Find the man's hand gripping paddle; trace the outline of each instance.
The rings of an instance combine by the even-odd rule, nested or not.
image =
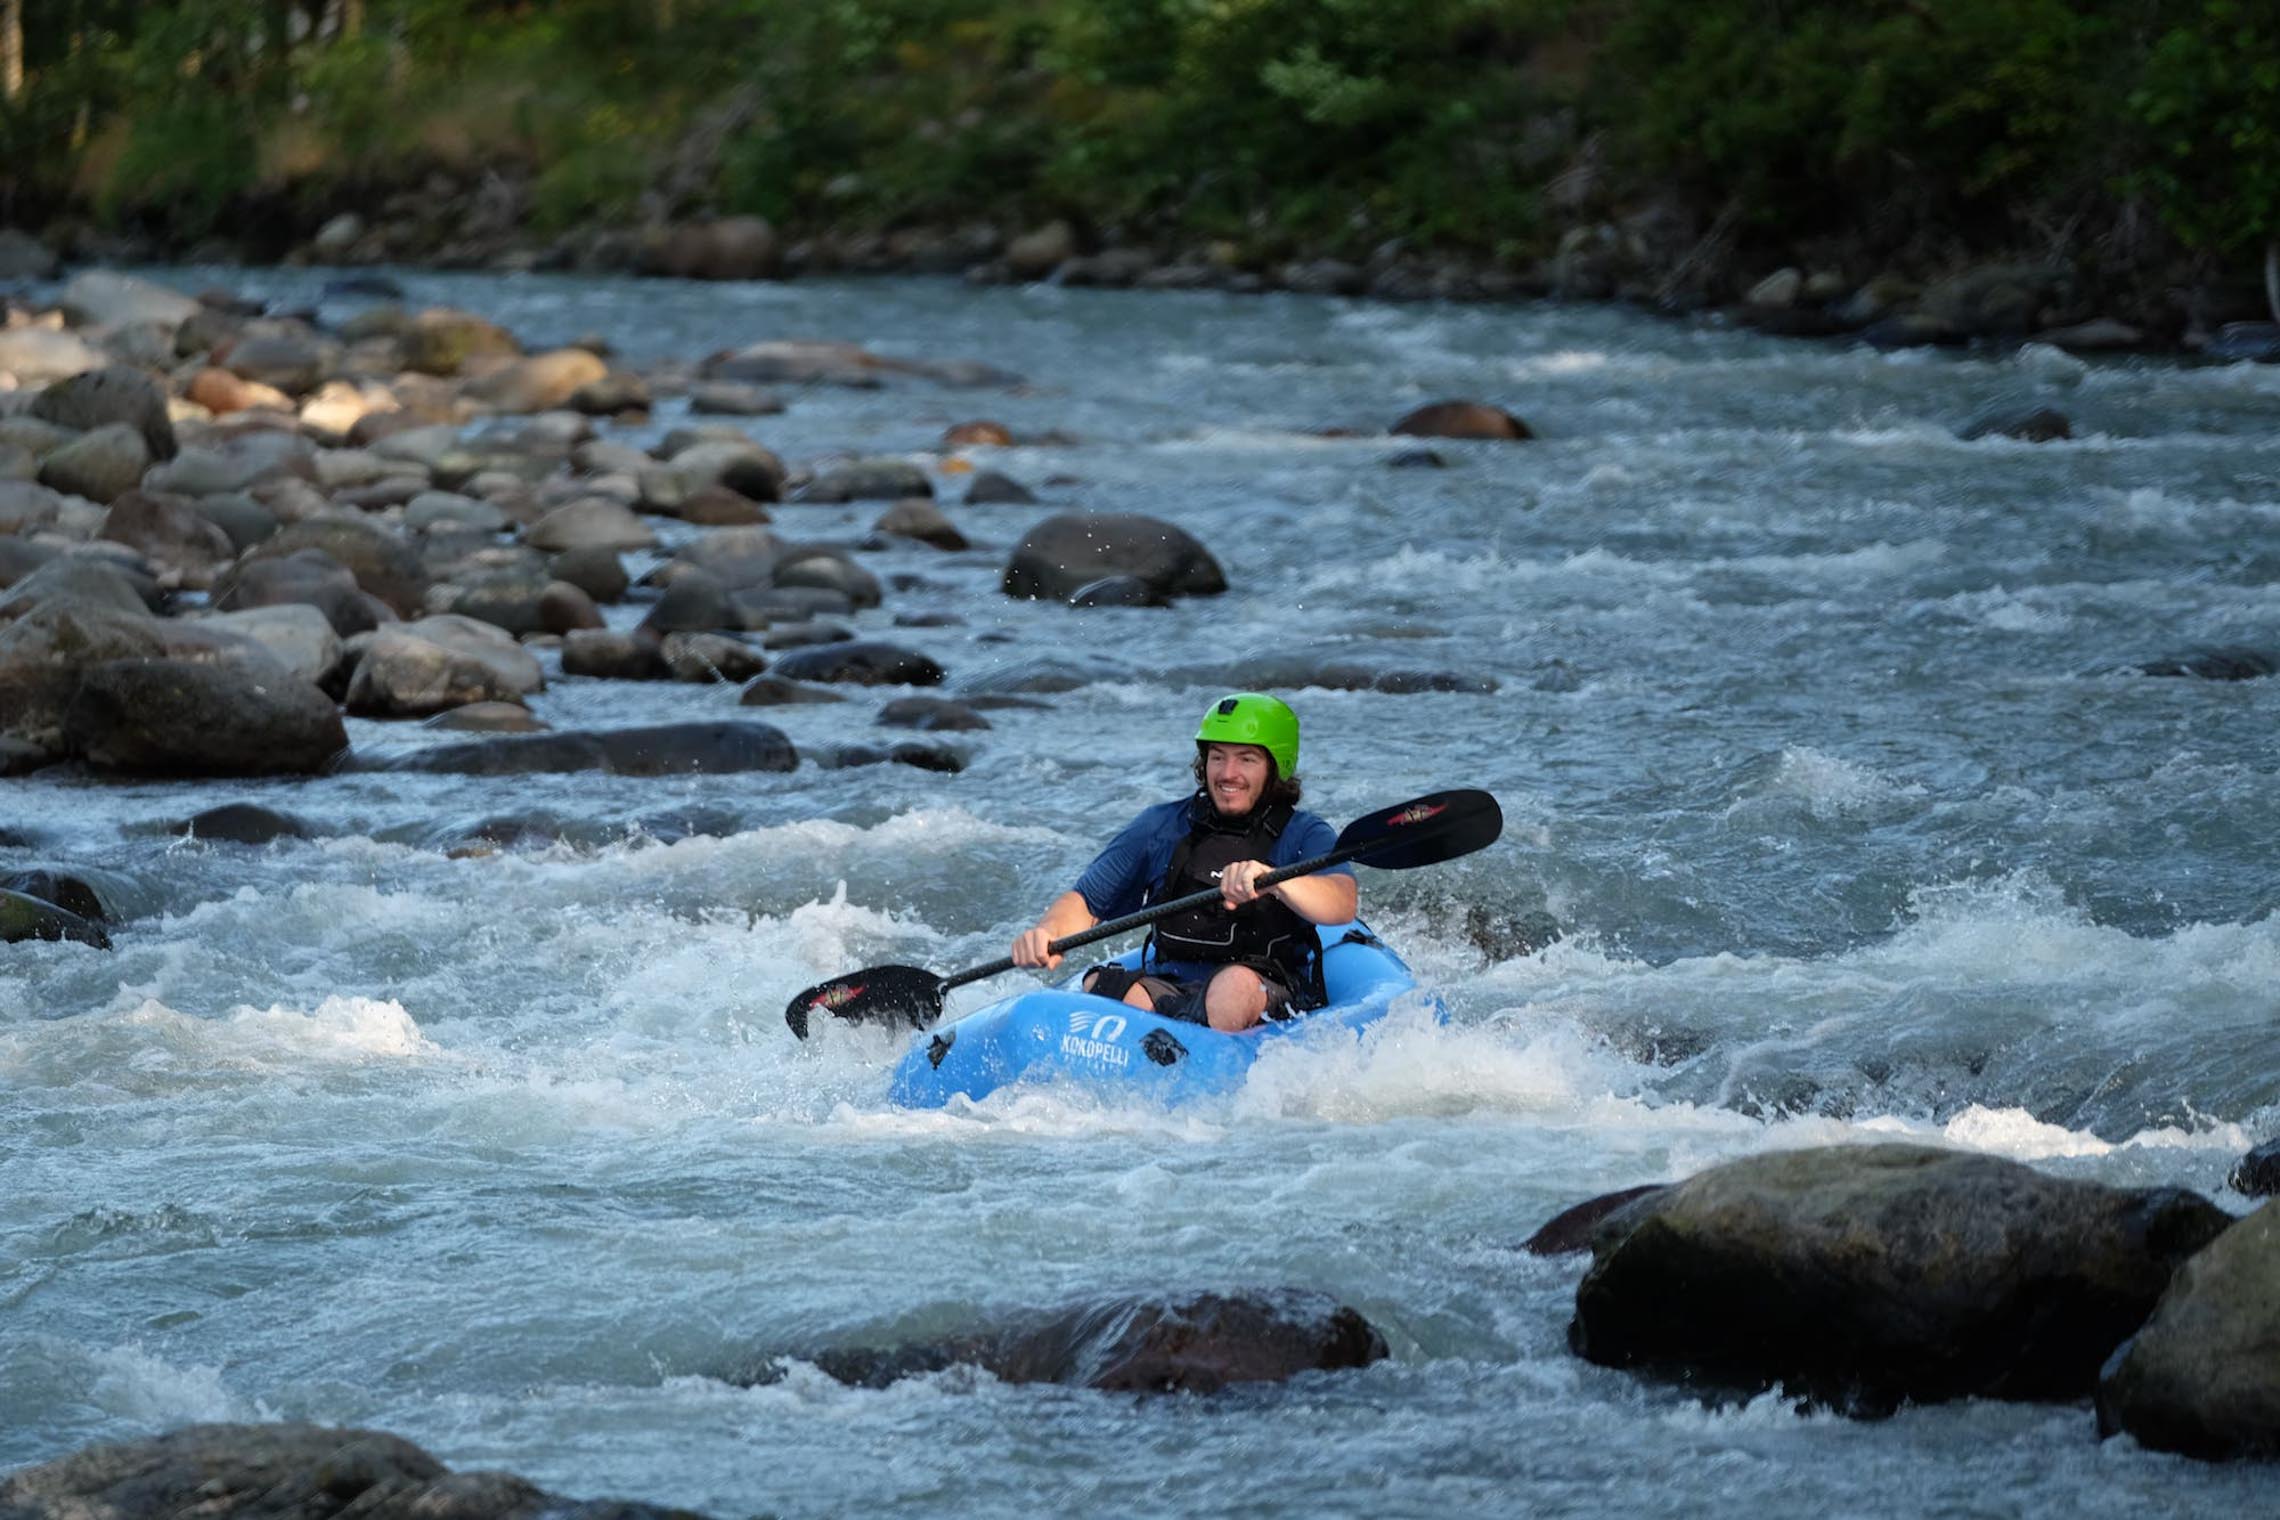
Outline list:
[[[1494,797],[1482,790],[1454,790],[1421,797],[1360,818],[1339,834],[1334,851],[1263,874],[1255,882],[1259,890],[1355,860],[1381,869],[1404,870],[1436,864],[1484,849],[1500,836],[1503,818]],[[888,965],[861,970],[809,988],[790,1001],[785,1018],[795,1036],[806,1039],[812,1014],[825,1011],[847,1020],[928,1028],[942,1016],[944,995],[953,988],[1016,968],[1009,957],[943,977],[919,967]],[[1206,890],[1156,904],[1050,943],[1049,954],[1056,955],[1139,928],[1176,913],[1220,900],[1217,890]]]

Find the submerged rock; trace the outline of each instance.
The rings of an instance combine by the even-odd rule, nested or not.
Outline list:
[[[2151,677],[2188,678],[2218,681],[2241,681],[2268,677],[2280,672],[2280,656],[2264,650],[2235,646],[2197,651],[2184,655],[2149,661],[2139,667],[2140,672]]]
[[[66,747],[100,769],[152,776],[250,776],[323,771],[349,747],[338,709],[321,690],[269,660],[216,663],[184,659],[113,660],[86,667],[63,721]]]
[[[1004,593],[1015,598],[1064,600],[1089,584],[1111,576],[1133,576],[1163,596],[1214,595],[1227,591],[1226,574],[1204,546],[1181,528],[1159,519],[1131,513],[1068,513],[1051,516],[1033,526],[1014,549],[1000,584]]]
[[[1521,1247],[1534,1255],[1557,1255],[1579,1252],[1589,1249],[1598,1227],[1607,1217],[1633,1202],[1661,1191],[1666,1184],[1647,1184],[1624,1189],[1587,1200],[1562,1211],[1544,1224]]]
[[[795,681],[817,681],[861,685],[939,685],[945,677],[942,667],[927,655],[882,642],[851,640],[792,650],[781,657],[774,668],[778,676]]]
[[[249,803],[232,803],[205,810],[175,825],[171,832],[195,839],[257,845],[280,839],[307,839],[311,834],[305,823],[291,815]]]
[[[2176,1266],[2225,1230],[2230,1218],[2204,1199],[2181,1189],[2128,1190],[2053,1178],[2008,1160],[1910,1145],[1870,1145],[1781,1152],[1719,1166],[1614,1212],[1594,1237],[1594,1263],[1578,1288],[1570,1345],[1587,1360],[1749,1390],[1776,1384],[1859,1411],[1883,1411],[1903,1399],[1930,1401],[1969,1396],[2060,1400],[2089,1394],[2100,1363],[2150,1312]]]
[[[93,924],[108,924],[112,919],[94,888],[82,879],[45,869],[34,869],[0,875],[0,888],[46,902]]]
[[[2275,1138],[2251,1150],[2236,1164],[2229,1177],[2229,1185],[2246,1196],[2259,1197],[2280,1193],[2280,1138]]]
[[[2127,1432],[2145,1446],[2211,1459],[2280,1457],[2280,1208],[2268,1204],[2235,1225],[2182,1266],[2142,1330],[2112,1360],[2101,1377],[2096,1397],[2101,1433]]]
[[[99,949],[110,949],[110,940],[102,925],[43,898],[19,891],[0,887],[0,943],[13,944],[31,940],[83,943]]]
[[[56,1460],[18,1470],[0,1482],[0,1512],[14,1520],[213,1520],[360,1520],[703,1520],[691,1512],[620,1500],[579,1502],[546,1493],[524,1479],[500,1472],[452,1472],[418,1446],[379,1431],[279,1423],[251,1425],[190,1425],[153,1438],[91,1446]]]
[[[1111,1391],[1211,1393],[1237,1383],[1280,1382],[1306,1372],[1357,1369],[1383,1359],[1389,1352],[1383,1337],[1360,1313],[1317,1293],[1285,1291],[1242,1295],[1203,1293],[1180,1299],[1121,1299],[1083,1306],[962,1338],[927,1345],[829,1350],[813,1358],[818,1366],[841,1381],[871,1388],[960,1364],[979,1365],[1004,1382],[1067,1384]]]
[[[1480,402],[1454,400],[1432,403],[1412,410],[1393,425],[1390,431],[1395,435],[1448,438],[1463,440],[1526,441],[1535,436],[1525,422],[1505,410]]]
[[[749,722],[674,724],[606,731],[560,732],[506,737],[442,746],[378,763],[377,769],[476,775],[505,775],[594,771],[636,776],[794,770],[798,757],[787,736],[771,725]]]

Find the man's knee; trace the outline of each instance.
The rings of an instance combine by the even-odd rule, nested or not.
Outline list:
[[[1207,990],[1205,1002],[1206,1021],[1212,1029],[1223,1032],[1234,1032],[1249,1028],[1259,1022],[1266,1008],[1267,996],[1264,981],[1247,967],[1227,967],[1214,976]]]

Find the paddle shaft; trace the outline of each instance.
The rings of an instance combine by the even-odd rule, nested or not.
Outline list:
[[[1155,922],[1175,913],[1223,900],[1218,889],[1205,889],[1096,924],[1092,928],[1052,941],[1046,949],[1053,957]],[[1273,870],[1257,878],[1254,884],[1261,891],[1277,884],[1364,857],[1395,841],[1381,838]],[[944,991],[1017,968],[1018,963],[1008,956],[940,979],[940,988]]]

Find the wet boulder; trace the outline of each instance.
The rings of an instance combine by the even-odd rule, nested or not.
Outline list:
[[[693,415],[758,416],[781,414],[787,406],[778,395],[759,386],[737,381],[708,381],[692,385],[687,398]]]
[[[1078,608],[1162,608],[1170,605],[1170,600],[1147,581],[1132,575],[1120,575],[1101,578],[1078,588],[1068,596],[1068,605]]]
[[[1084,1305],[933,1344],[828,1350],[812,1358],[825,1373],[853,1385],[875,1387],[956,1365],[978,1365],[1005,1383],[1060,1383],[1114,1392],[1209,1394],[1237,1384],[1285,1381],[1306,1373],[1360,1369],[1388,1356],[1385,1339],[1360,1313],[1317,1293],[1286,1291],[1248,1294],[1198,1293],[1187,1297],[1122,1299]]]
[[[629,579],[616,550],[605,548],[563,550],[552,558],[549,568],[552,577],[577,587],[598,603],[609,604],[623,600],[629,588]]]
[[[2187,654],[2150,661],[2138,667],[2144,675],[2168,678],[2187,678],[2218,681],[2242,681],[2269,677],[2280,672],[2280,655],[2240,645],[2194,651]]]
[[[75,942],[101,949],[110,949],[110,937],[100,922],[74,912],[46,898],[7,887],[0,887],[0,944],[14,944],[35,940],[51,942]]]
[[[344,643],[322,609],[303,603],[290,603],[238,611],[208,614],[195,622],[258,645],[286,669],[311,684],[326,688],[331,683],[344,657]]]
[[[2124,1189],[2050,1177],[2009,1160],[1911,1145],[1862,1145],[1780,1152],[1721,1165],[1615,1211],[1593,1237],[1594,1262],[1579,1286],[1569,1344],[1584,1359],[1722,1386],[1759,1390],[1777,1384],[1848,1409],[1878,1413],[1899,1402],[1960,1398],[2069,1399],[2087,1395],[2105,1358],[2146,1319],[2176,1266],[2223,1232],[2230,1218],[2204,1199],[2181,1189]]]
[[[1959,437],[1967,442],[1996,436],[2031,443],[2069,440],[2072,436],[2071,422],[2064,413],[2049,407],[1995,409],[1981,414],[1959,430]]]
[[[97,535],[104,540],[122,543],[144,555],[166,584],[197,590],[209,589],[221,568],[235,561],[238,550],[227,533],[203,516],[188,499],[131,489],[112,501]]]
[[[669,586],[683,574],[697,572],[708,576],[729,592],[773,586],[787,546],[768,529],[756,526],[713,530],[678,552],[657,577]]]
[[[944,678],[943,667],[926,655],[885,642],[856,640],[794,650],[779,657],[774,672],[784,679],[869,686],[886,685],[938,686]]]
[[[151,461],[170,460],[179,452],[164,390],[143,371],[113,364],[49,384],[33,401],[29,415],[82,433],[110,424],[124,424],[137,432]]]
[[[1610,1215],[1642,1198],[1661,1191],[1663,1184],[1649,1184],[1619,1190],[1590,1199],[1564,1210],[1542,1225],[1520,1248],[1532,1254],[1550,1256],[1587,1251],[1599,1226]]]
[[[1038,499],[1029,488],[1004,473],[993,470],[977,470],[970,480],[964,498],[964,503],[971,506],[990,505],[1034,505]]]
[[[508,736],[433,748],[386,762],[383,768],[448,774],[505,775],[593,771],[635,776],[791,771],[797,767],[797,754],[786,735],[769,724],[745,722],[675,724],[617,730]]]
[[[683,522],[702,527],[749,526],[771,522],[771,516],[761,505],[724,486],[706,486],[689,495],[676,510],[676,514]]]
[[[268,560],[285,558],[305,549],[319,550],[350,572],[359,588],[390,608],[399,617],[416,616],[422,609],[430,578],[416,547],[403,535],[355,518],[321,517],[290,524],[251,551],[241,560],[241,569]]]
[[[312,836],[306,824],[295,816],[252,803],[231,803],[204,810],[180,822],[172,830],[176,835],[203,841],[261,845],[281,839],[306,839]]]
[[[799,494],[802,501],[833,504],[870,500],[896,501],[914,498],[931,498],[935,491],[924,469],[907,461],[889,458],[863,459],[825,470]]]
[[[38,478],[43,485],[63,493],[107,505],[140,483],[152,460],[137,429],[121,422],[99,426],[61,445],[42,462]]]
[[[2181,1267],[2146,1324],[2104,1370],[2096,1393],[2101,1433],[2128,1433],[2144,1446],[2210,1459],[2280,1458],[2280,1207],[2268,1204],[2230,1228]]]
[[[251,776],[324,771],[349,745],[338,710],[322,691],[267,659],[220,662],[177,659],[103,661],[85,668],[63,721],[66,746],[97,769],[156,777]]]
[[[738,705],[763,706],[809,705],[845,702],[845,696],[826,688],[806,685],[774,675],[763,675],[747,684],[740,693]]]
[[[384,1432],[293,1423],[188,1425],[154,1437],[88,1447],[54,1460],[17,1470],[0,1481],[0,1511],[14,1520],[147,1520],[195,1515],[201,1520],[666,1520],[703,1520],[691,1512],[620,1500],[582,1502],[548,1494],[524,1479],[502,1472],[452,1472],[418,1446]]]
[[[1394,435],[1447,438],[1461,440],[1522,441],[1534,438],[1532,430],[1520,419],[1505,410],[1484,403],[1450,399],[1416,408],[1397,421],[1390,430]]]
[[[618,680],[663,680],[669,673],[661,651],[661,639],[652,631],[628,633],[605,629],[576,630],[565,635],[559,657],[563,676]]]
[[[781,591],[810,589],[834,593],[844,598],[851,608],[879,606],[885,593],[877,577],[842,551],[826,546],[802,545],[786,547],[774,575],[774,587]]]
[[[742,627],[744,619],[732,606],[730,591],[718,577],[701,570],[690,570],[675,576],[639,626],[652,636],[680,632],[703,632]]]
[[[368,637],[347,687],[346,706],[351,713],[375,717],[416,717],[480,701],[516,701],[544,687],[544,677],[536,660],[506,631],[472,618],[443,614],[378,629]]]
[[[490,733],[533,733],[546,731],[549,727],[521,704],[504,702],[472,703],[428,718],[423,726],[438,729]]]
[[[2262,1197],[2280,1193],[2280,1138],[2275,1138],[2249,1151],[2234,1167],[2228,1180],[2231,1187],[2248,1197]]]
[[[96,890],[81,878],[42,868],[0,874],[0,887],[52,904],[88,922],[99,925],[113,922],[113,916],[106,908]]]
[[[213,605],[224,610],[248,610],[277,606],[308,605],[322,613],[338,636],[347,637],[366,632],[396,615],[393,610],[362,590],[353,574],[322,549],[305,548],[273,557],[247,557],[217,578],[213,588]]]
[[[736,638],[718,633],[670,633],[661,640],[657,649],[668,674],[675,680],[690,683],[743,683],[765,671],[768,662],[763,652]]]
[[[992,727],[988,719],[964,703],[940,698],[915,696],[895,699],[881,709],[876,722],[883,726],[942,732],[985,731]]]
[[[779,501],[786,472],[781,460],[770,451],[746,438],[706,439],[675,450],[661,462],[642,468],[638,474],[639,497],[644,510],[677,516],[691,498],[711,487],[725,488],[755,503]]]
[[[1063,600],[1084,586],[1109,576],[1128,575],[1140,579],[1165,596],[1220,594],[1228,588],[1223,570],[1201,543],[1173,524],[1134,513],[1068,513],[1051,516],[1034,525],[1015,548],[1000,583],[1004,593],[1017,598]]]
[[[960,551],[971,547],[966,537],[931,499],[913,498],[896,502],[872,524],[875,532],[916,541],[944,551]]]

